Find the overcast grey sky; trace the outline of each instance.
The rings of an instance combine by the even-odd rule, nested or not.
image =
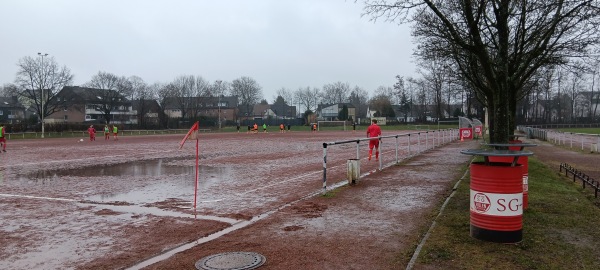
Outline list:
[[[231,81],[242,76],[252,77],[261,85],[264,98],[272,102],[275,92],[283,86],[291,90],[308,86],[321,88],[325,84],[339,81],[362,87],[372,94],[378,86],[393,86],[396,75],[415,76],[415,66],[412,59],[413,46],[409,26],[381,21],[371,22],[368,17],[361,17],[363,4],[359,2],[338,0],[101,0],[0,0],[0,47],[0,85],[14,82],[18,60],[25,56],[37,57],[38,52],[50,54],[61,66],[66,65],[75,76],[74,85],[82,85],[100,70],[120,76],[139,76],[148,83],[169,82],[179,75],[199,75],[211,82],[218,80]]]

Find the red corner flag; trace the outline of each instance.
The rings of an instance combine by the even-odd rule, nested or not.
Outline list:
[[[194,202],[194,212],[196,211],[197,199],[198,186],[199,170],[199,153],[198,136],[199,122],[197,121],[190,129],[186,135],[180,143],[180,145],[179,149],[181,149],[187,140],[188,138],[197,140],[196,141],[196,169],[195,181]]]
[[[190,129],[186,135],[180,143],[180,145],[179,149],[181,149],[189,137],[193,134],[192,139],[197,139],[197,132],[199,128],[199,122],[197,121]]]

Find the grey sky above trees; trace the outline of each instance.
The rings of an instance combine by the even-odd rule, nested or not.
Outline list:
[[[363,6],[361,2],[338,0],[325,1],[319,0],[290,1],[284,0],[239,0],[217,1],[197,0],[155,1],[151,0],[103,1],[56,0],[22,0],[18,1],[0,1],[0,32],[2,36],[2,49],[0,55],[0,85],[14,82],[19,59],[26,56],[37,58],[37,52],[47,53],[61,65],[68,67],[74,76],[73,85],[83,85],[100,71],[126,77],[138,76],[150,85],[155,82],[170,83],[178,76],[191,74],[202,77],[211,83],[217,80],[230,82],[243,76],[253,78],[262,88],[264,98],[271,102],[276,96],[276,91],[282,88],[295,89],[308,86],[321,88],[326,84],[338,82],[359,86],[371,93],[381,85],[393,85],[396,75],[409,76],[416,71],[411,61],[412,45],[408,26],[384,22],[372,22],[361,16]]]

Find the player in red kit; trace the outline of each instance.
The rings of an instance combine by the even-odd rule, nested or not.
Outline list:
[[[376,119],[372,119],[372,124],[368,127],[367,132],[367,137],[370,138],[377,137],[381,136],[381,130],[379,126],[377,125],[377,121]],[[376,160],[378,160],[379,152],[378,150],[379,146],[379,139],[371,139],[373,140],[369,140],[369,152],[368,159],[370,162],[372,155],[372,151],[374,147],[376,150],[375,154],[376,158]]]
[[[89,126],[88,130],[90,141],[95,141],[95,135],[96,131],[94,127],[92,126],[94,125],[90,125],[90,128]]]

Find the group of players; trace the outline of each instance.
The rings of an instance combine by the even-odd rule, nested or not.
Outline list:
[[[258,125],[255,123],[252,125],[248,125],[247,128],[248,128],[247,133],[258,133],[258,129],[259,129]],[[286,126],[282,123],[279,125],[280,133],[284,133],[285,131]],[[265,122],[262,126],[264,134],[265,133],[267,133],[267,126]],[[287,126],[287,131],[290,131],[291,127],[291,126],[289,123]],[[238,122],[237,129],[238,134],[240,131],[240,126]]]
[[[110,140],[110,136],[111,132],[113,134],[113,138],[114,140],[118,140],[118,127],[115,125],[112,126],[112,132],[108,125],[105,125],[104,130],[104,139],[106,140]],[[95,141],[96,139],[96,132],[97,132],[93,125],[90,125],[90,126],[87,131],[88,131],[90,141]]]
[[[372,123],[368,128],[366,132],[368,138],[375,138],[381,136],[381,129],[377,124],[377,120],[373,118]],[[375,159],[378,160],[379,154],[378,147],[379,149],[379,139],[370,139],[369,142],[369,151],[368,160],[371,161],[373,148],[375,148]],[[6,152],[6,147],[5,128],[3,124],[0,124],[0,145],[3,152]],[[92,124],[88,129],[89,139],[91,141],[95,141],[96,135],[96,130]],[[105,125],[104,130],[104,136],[105,140],[110,140],[111,130],[108,125]],[[248,125],[248,133],[253,132],[258,134],[258,126],[255,122],[254,125]],[[112,127],[113,140],[118,140],[118,128],[115,124]],[[279,126],[280,130],[280,134],[285,132],[285,126],[282,122]],[[315,123],[311,126],[312,132],[316,132],[317,127]],[[263,123],[263,132],[267,133],[267,125]],[[287,126],[287,130],[290,131],[292,125],[288,124]],[[238,133],[240,129],[239,123],[237,126]],[[355,130],[355,125],[353,125],[353,130]]]
[[[366,133],[368,138],[376,138],[381,136],[381,130],[377,123],[377,119],[372,119],[372,123],[367,129]],[[375,150],[375,159],[378,160],[379,156],[379,139],[370,139],[369,142],[369,153],[368,158],[369,162],[372,158],[372,154],[374,148]],[[253,125],[247,125],[248,130],[247,133],[258,133],[258,126],[255,122]],[[285,132],[285,126],[282,122],[279,126],[280,130],[280,134]],[[312,123],[311,128],[312,133],[317,131],[317,125]],[[267,126],[265,122],[262,126],[264,133],[267,133]],[[290,131],[292,125],[288,124],[287,126],[287,130]],[[237,128],[238,134],[240,131],[240,126],[238,122]],[[354,132],[357,124],[353,123],[353,132]]]

